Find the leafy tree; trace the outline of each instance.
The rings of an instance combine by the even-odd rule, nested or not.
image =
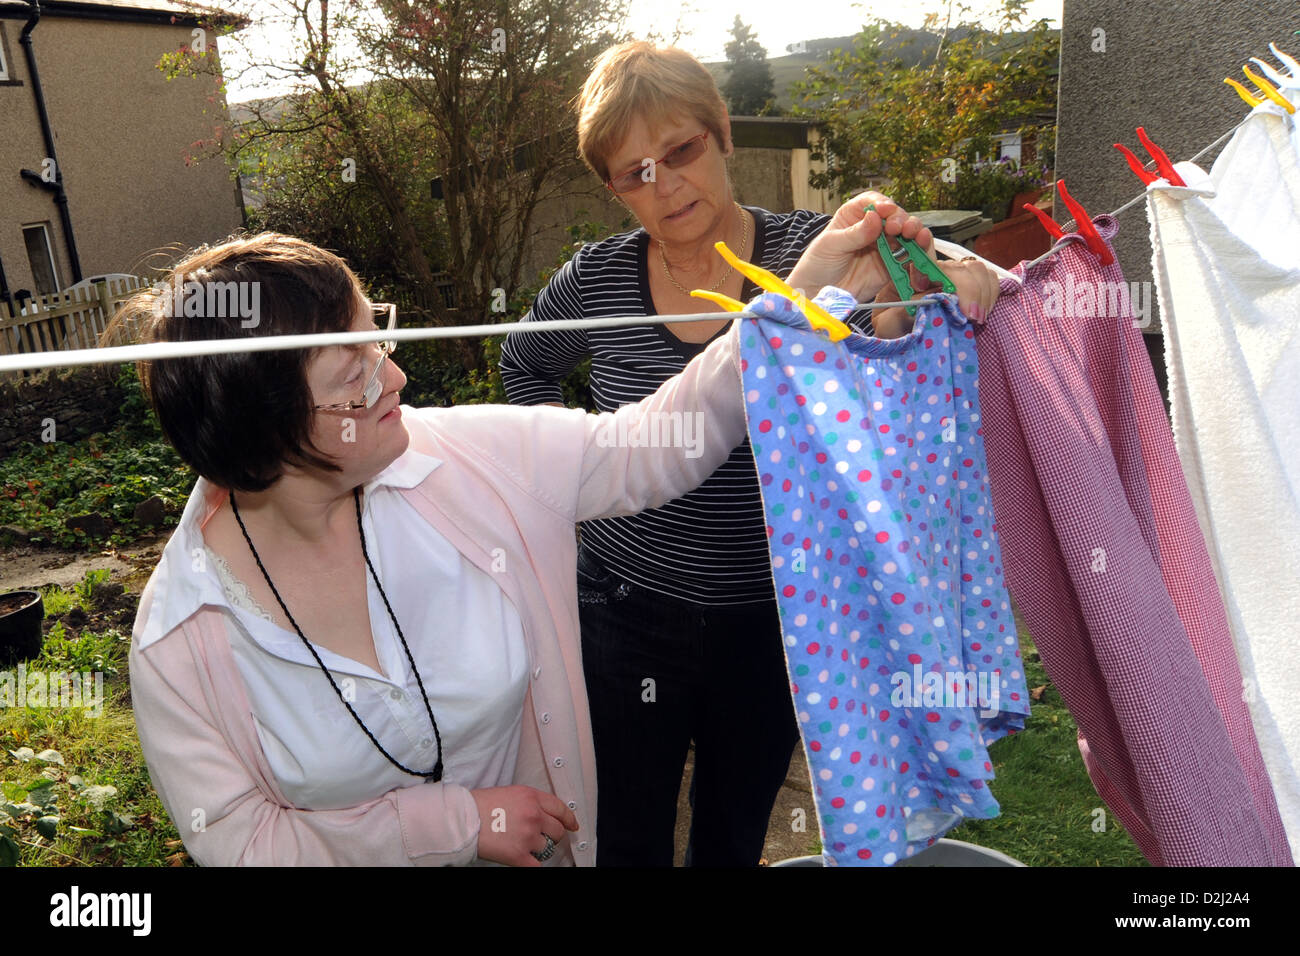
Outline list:
[[[424,119],[439,149],[449,254],[445,266],[456,281],[459,304],[477,315],[487,315],[498,287],[509,297],[519,288],[525,253],[538,207],[545,199],[570,191],[574,176],[581,173],[570,101],[577,94],[596,55],[619,39],[615,30],[623,11],[622,0],[452,0],[438,5],[400,0],[380,0],[386,19],[383,28],[363,31],[362,42],[376,71],[398,84]]]
[[[300,236],[342,254],[369,283],[371,293],[384,300],[399,300],[405,311],[433,312],[421,292],[422,263],[430,265],[429,284],[437,284],[436,264],[447,260],[446,221],[440,204],[431,197],[428,183],[440,173],[437,152],[421,116],[392,84],[373,83],[353,95],[366,97],[367,129],[387,164],[395,171],[391,185],[407,223],[414,226],[414,246],[403,253],[404,241],[375,178],[359,167],[349,136],[332,122],[310,122],[307,118],[323,109],[319,98],[310,93],[283,106],[275,119],[258,130],[261,121],[252,118],[244,127],[249,140],[239,145],[238,160],[246,191],[258,200],[248,211],[248,228],[257,231],[267,229]],[[253,113],[268,107],[255,103]]]
[[[722,88],[730,112],[735,115],[748,116],[764,115],[774,110],[774,82],[770,66],[767,61],[765,48],[759,44],[753,31],[736,16],[731,29],[732,40],[726,44],[725,50],[727,59],[726,69],[728,76]]]
[[[577,162],[569,105],[596,54],[617,40],[628,0],[448,0],[436,4],[398,0],[269,0],[242,4],[251,19],[290,31],[294,40],[270,51],[253,49],[239,32],[225,37],[249,68],[292,85],[294,93],[253,104],[248,118],[230,132],[216,131],[212,145],[232,157],[242,175],[255,177],[267,200],[251,225],[286,230],[332,248],[352,260],[421,323],[452,324],[491,318],[493,304],[515,294],[538,205],[572,190]],[[159,64],[171,74],[220,73],[211,53],[186,48]],[[472,340],[449,340],[445,347],[465,370],[481,365],[482,355]],[[439,179],[443,197],[434,199],[429,185]]]
[[[886,176],[892,196],[910,209],[940,206],[951,193],[953,178],[977,158],[994,156],[994,135],[1014,128],[1039,145],[1039,167],[1049,170],[1054,142],[1059,34],[1041,20],[1017,30],[1026,17],[1026,0],[1004,0],[995,29],[987,29],[968,19],[953,25],[951,15],[941,27],[935,14],[927,18],[925,28],[934,45],[918,58],[908,47],[919,42],[900,25],[877,19],[854,37],[851,49],[832,52],[827,67],[810,67],[794,92],[802,102],[795,112],[818,120],[824,135],[813,157],[827,160],[827,172],[812,175],[812,184],[848,195]],[[960,3],[956,8],[958,18],[969,18],[972,9]]]

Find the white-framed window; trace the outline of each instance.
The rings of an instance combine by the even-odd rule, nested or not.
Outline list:
[[[0,82],[7,81],[10,79],[8,63],[6,57],[6,40],[3,23],[0,23]]]
[[[1022,158],[1022,136],[1017,133],[1000,133],[993,136],[994,151],[987,160],[982,154],[976,153],[973,165],[979,166],[988,163],[996,162],[1001,159],[1010,157],[1019,168]],[[962,149],[971,141],[967,139],[957,143],[958,149]]]
[[[995,141],[997,145],[999,159],[1009,157],[1019,166],[1021,162],[1021,154],[1022,140],[1019,133],[1009,133],[996,136]]]
[[[24,242],[37,294],[44,295],[53,294],[61,289],[61,284],[56,263],[51,244],[49,223],[26,224],[22,227]]]

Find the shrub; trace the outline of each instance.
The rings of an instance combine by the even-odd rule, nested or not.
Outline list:
[[[121,545],[148,531],[134,519],[135,506],[155,495],[162,499],[168,513],[164,523],[174,524],[196,479],[164,439],[131,365],[124,367],[118,379],[125,393],[119,424],[110,432],[93,435],[78,442],[26,443],[0,462],[0,525],[12,525],[23,530],[32,542],[71,548],[105,541]],[[94,512],[112,521],[113,528],[107,535],[96,536],[66,527],[67,519]]]

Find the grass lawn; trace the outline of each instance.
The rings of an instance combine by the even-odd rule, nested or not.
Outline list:
[[[131,615],[137,595],[123,595],[119,588],[103,587],[101,577],[91,576],[76,589],[45,589],[47,634],[42,654],[25,665],[26,672],[98,672],[103,674],[101,713],[97,716],[85,707],[0,706],[0,865],[51,866],[76,865],[137,866],[183,865],[189,862],[177,833],[152,788],[136,735],[126,668],[131,626],[113,621]]]
[[[1019,632],[1028,688],[1044,688],[1041,699],[1031,701],[1031,714],[1022,733],[997,741],[989,748],[996,778],[989,786],[1002,808],[999,818],[968,821],[946,836],[998,850],[1030,866],[1149,866],[1130,836],[1101,801],[1091,783],[1078,750],[1076,725],[1056,688],[1051,683],[1023,624]]]

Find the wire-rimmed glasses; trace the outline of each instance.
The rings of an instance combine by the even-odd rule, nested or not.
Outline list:
[[[674,147],[656,163],[672,169],[687,165],[704,154],[707,149],[708,131],[693,137]],[[643,178],[644,168],[639,168],[607,180],[606,185],[613,193],[621,195],[639,188],[649,181]]]
[[[361,400],[357,401],[315,405],[314,410],[348,410],[373,407],[382,393],[381,371],[386,360],[396,348],[396,341],[379,341],[380,355],[363,388]],[[387,317],[386,331],[392,331],[396,323],[396,305],[389,303],[372,303],[371,308],[374,314],[374,320],[377,326],[382,317]]]

